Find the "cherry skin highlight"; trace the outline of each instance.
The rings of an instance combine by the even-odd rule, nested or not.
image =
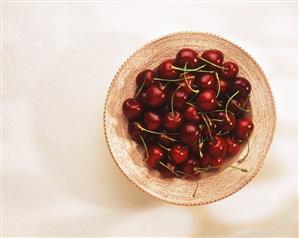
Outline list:
[[[227,148],[227,146],[223,138],[219,136],[214,136],[213,141],[208,141],[208,144],[207,142],[206,147],[207,151],[211,157],[217,157],[215,158],[223,157],[225,156]]]
[[[162,106],[165,102],[166,101],[166,97],[165,93],[161,88],[154,84],[155,85],[152,85],[147,89],[146,94],[147,104],[153,108]]]
[[[181,144],[177,144],[172,147],[170,152],[171,156],[171,157],[176,164],[179,164],[183,162],[188,158],[189,154],[189,150]]]
[[[237,77],[235,80],[231,81],[230,86],[230,91],[231,95],[232,95],[237,92],[239,93],[236,96],[237,98],[242,97],[240,98],[245,98],[250,95],[251,91],[251,86],[250,82],[246,79],[241,77]]]
[[[199,93],[199,94],[197,98],[197,105],[199,108],[200,109],[204,111],[210,111],[215,110],[217,106],[217,102],[216,95],[215,91],[208,89],[207,89]]]

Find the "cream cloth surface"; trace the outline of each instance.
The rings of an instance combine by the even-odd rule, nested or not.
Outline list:
[[[297,236],[297,231],[297,106],[297,44],[296,3],[267,3],[213,3],[170,2],[116,3],[7,3],[3,7],[3,105],[3,143],[2,162],[3,236],[143,236],[250,237]],[[269,155],[259,174],[246,186],[234,195],[213,204],[199,207],[179,207],[156,200],[139,190],[122,175],[111,158],[103,135],[103,108],[108,87],[115,73],[125,59],[143,44],[164,34],[185,30],[203,31],[218,34],[236,43],[248,51],[264,69],[273,91],[277,109],[277,130]]]

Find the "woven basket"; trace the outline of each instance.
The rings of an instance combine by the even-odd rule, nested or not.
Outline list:
[[[241,48],[235,44],[218,36],[212,34],[195,32],[181,32],[164,36],[147,44],[138,50],[125,61],[115,76],[110,86],[106,100],[104,112],[104,125],[106,138],[111,154],[119,168],[128,178],[132,182],[139,188],[145,192],[164,201],[174,204],[181,205],[201,205],[211,203],[224,198],[236,192],[246,185],[258,172],[263,164],[273,138],[276,121],[276,116],[274,103],[271,91],[266,78],[261,68],[251,56]],[[255,128],[250,137],[250,150],[246,159],[240,167],[248,169],[247,173],[242,172],[229,168],[224,169],[206,176],[202,176],[199,182],[199,186],[195,197],[192,196],[196,185],[194,181],[179,179],[175,178],[171,179],[162,179],[157,171],[149,170],[144,161],[144,149],[131,140],[127,131],[127,121],[122,112],[122,104],[125,99],[133,96],[136,87],[135,83],[135,79],[138,73],[147,68],[154,69],[159,63],[168,58],[174,58],[177,52],[184,47],[191,48],[199,52],[209,49],[217,49],[223,52],[225,57],[224,61],[233,61],[238,63],[240,71],[239,75],[248,79],[252,86],[252,91],[250,99],[252,110],[251,116],[255,126]],[[246,153],[244,147],[237,157],[231,160],[232,165],[236,165],[237,158],[242,158]]]

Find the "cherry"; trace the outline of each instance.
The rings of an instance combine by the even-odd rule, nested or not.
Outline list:
[[[201,130],[201,136],[204,137],[212,137],[210,136],[214,137],[216,134],[216,129],[217,129],[215,124],[212,125],[208,127],[207,125],[204,125]]]
[[[192,123],[187,123],[183,125],[180,130],[180,138],[181,142],[182,142],[186,144],[191,144],[197,140],[199,139],[200,134],[199,127],[196,125]]]
[[[188,158],[189,154],[189,149],[181,144],[177,144],[172,147],[170,152],[171,156],[171,157],[176,164],[179,164],[183,162]]]
[[[236,115],[240,113],[241,111],[242,113],[242,108],[245,109],[247,104],[247,100],[246,100],[242,98],[234,98],[229,102],[228,106],[228,110],[232,112]]]
[[[175,112],[169,112],[164,116],[163,120],[163,124],[166,130],[172,132],[176,131],[180,128],[183,123],[183,118],[181,113],[177,111],[173,111]]]
[[[201,115],[195,107],[190,105],[186,105],[186,107],[185,107],[183,112],[184,120],[188,122],[199,123],[203,121],[202,115]]]
[[[236,96],[236,98],[242,97],[240,98],[245,98],[250,94],[251,90],[251,86],[250,82],[246,79],[241,77],[238,77],[234,79],[236,80],[231,81],[230,84],[230,93],[233,94],[237,92],[239,93]]]
[[[213,139],[213,141],[208,141],[206,145],[207,152],[208,152],[211,157],[217,157],[215,158],[223,157],[225,156],[227,148],[227,146],[224,140],[221,136],[214,136]]]
[[[216,118],[219,120],[221,120],[221,122],[215,121],[216,126],[220,129],[220,131],[224,132],[228,131],[232,131],[234,129],[236,120],[234,114],[228,111],[227,114],[223,111],[216,113]]]
[[[220,70],[220,75],[225,78],[227,79],[231,79],[237,76],[238,72],[239,72],[239,68],[237,64],[232,62],[225,62],[223,65],[221,72]]]
[[[236,138],[240,140],[244,140],[248,138],[254,128],[254,125],[252,121],[248,117],[244,117],[236,120],[235,133]]]
[[[186,174],[190,175],[191,176],[186,176],[187,179],[197,178],[199,177],[199,173],[196,173],[195,168],[198,168],[200,165],[199,161],[196,157],[192,156],[191,156],[180,165],[180,170]]]
[[[201,110],[206,111],[211,111],[215,109],[216,109],[217,105],[216,95],[215,91],[214,91],[210,89],[206,89],[200,93],[199,94],[197,98],[197,105]]]
[[[160,147],[156,145],[153,145],[149,147],[148,152],[148,157],[146,162],[147,164],[150,168],[154,168],[157,167],[157,166],[164,156],[163,149]]]
[[[186,64],[187,66],[187,68],[195,68],[197,67],[199,62],[198,59],[198,53],[195,51],[189,48],[183,48],[177,53],[176,58],[176,65],[180,67],[185,67]]]
[[[122,108],[124,114],[128,120],[133,120],[137,119],[141,116],[143,109],[142,105],[135,99],[129,98],[130,99],[126,99],[123,103]]]
[[[203,74],[198,74],[197,79],[196,77],[196,82],[199,88],[202,89],[209,89],[216,90],[218,85],[217,84],[217,80],[215,76],[215,74],[211,73],[205,73]]]
[[[173,59],[169,59],[164,61],[158,66],[157,70],[157,74],[159,78],[168,79],[173,79],[177,78],[178,74],[178,72],[174,69],[171,67],[174,66],[175,60]]]
[[[147,104],[146,92],[143,92],[139,93],[139,94],[136,99],[138,101],[144,106],[148,105]]]
[[[240,145],[235,140],[230,137],[227,137],[224,139],[227,146],[227,150],[226,154],[228,157],[232,157],[236,155],[239,151],[240,149]]]
[[[170,161],[167,161],[165,164],[164,162],[162,163],[166,166],[164,166],[160,164],[159,164],[157,168],[163,178],[171,178],[175,177],[176,166],[177,165]]]
[[[187,103],[188,96],[185,90],[181,88],[178,89],[173,92],[173,104],[174,108],[180,110],[184,108],[186,101]]]
[[[216,65],[221,66],[223,62],[224,57],[222,52],[218,50],[214,49],[210,49],[212,50],[207,50],[202,53],[201,58],[202,58]]]
[[[185,92],[188,98],[189,97],[193,94],[196,93],[197,93],[198,89],[195,78],[194,76],[187,76],[189,77],[185,76],[188,78],[185,82],[181,88],[181,90],[185,91]],[[185,84],[187,83],[188,85]]]
[[[158,107],[162,106],[165,102],[166,100],[166,96],[164,90],[163,90],[158,86],[156,84],[152,84],[146,91],[146,94],[147,104],[151,106],[152,107]]]
[[[220,94],[225,95],[228,91],[229,87],[229,83],[228,81],[223,79],[224,78],[220,78],[219,80],[220,86]]]
[[[209,154],[205,154],[199,161],[200,163],[200,167],[205,168],[209,167],[210,165],[211,167],[211,156]]]
[[[146,136],[144,132],[134,123],[136,122],[130,122],[128,125],[128,132],[132,139],[133,140],[139,143],[141,143],[141,141],[140,136],[144,137]]]
[[[174,137],[173,139],[173,136],[169,136],[164,134],[161,134],[158,139],[159,143],[164,146],[168,148],[173,146],[176,142],[177,141]]]
[[[224,161],[224,157],[211,157],[210,162],[210,163],[212,167],[217,167],[212,169],[217,169],[223,165]]]
[[[159,130],[161,128],[162,124],[162,120],[159,114],[158,114],[154,112],[145,112],[143,116],[143,121],[146,129],[153,131]]]
[[[147,88],[154,82],[153,80],[154,76],[154,72],[152,70],[148,69],[142,71],[137,75],[136,79],[136,83],[139,89],[143,84],[144,89],[145,88]]]

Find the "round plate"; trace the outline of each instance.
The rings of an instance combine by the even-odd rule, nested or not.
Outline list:
[[[276,116],[274,103],[271,91],[266,78],[261,68],[251,56],[241,48],[235,44],[221,37],[206,33],[192,32],[180,32],[162,37],[147,44],[138,50],[125,61],[115,76],[110,86],[106,100],[104,112],[104,124],[106,140],[113,158],[120,169],[129,179],[133,183],[142,190],[151,195],[167,202],[179,205],[201,205],[211,203],[224,198],[234,193],[239,190],[249,182],[257,173],[260,169],[265,159],[273,138],[276,121]],[[195,197],[192,196],[197,182],[175,178],[171,179],[162,179],[157,171],[148,169],[144,161],[144,149],[131,140],[127,131],[127,127],[128,123],[122,112],[122,104],[125,99],[133,96],[136,87],[135,83],[135,79],[138,73],[147,68],[154,69],[159,63],[168,58],[174,58],[177,52],[184,47],[191,48],[199,52],[209,49],[218,49],[224,53],[224,61],[233,61],[238,63],[240,71],[239,75],[246,78],[251,82],[252,90],[250,101],[252,109],[252,117],[255,127],[250,137],[250,149],[245,161],[241,165],[242,168],[246,168],[249,172],[245,173],[231,168],[227,168],[208,176],[204,176],[198,180],[199,186]],[[236,158],[232,160],[232,165],[237,165],[236,160],[243,157],[246,153],[246,149],[243,149]]]

